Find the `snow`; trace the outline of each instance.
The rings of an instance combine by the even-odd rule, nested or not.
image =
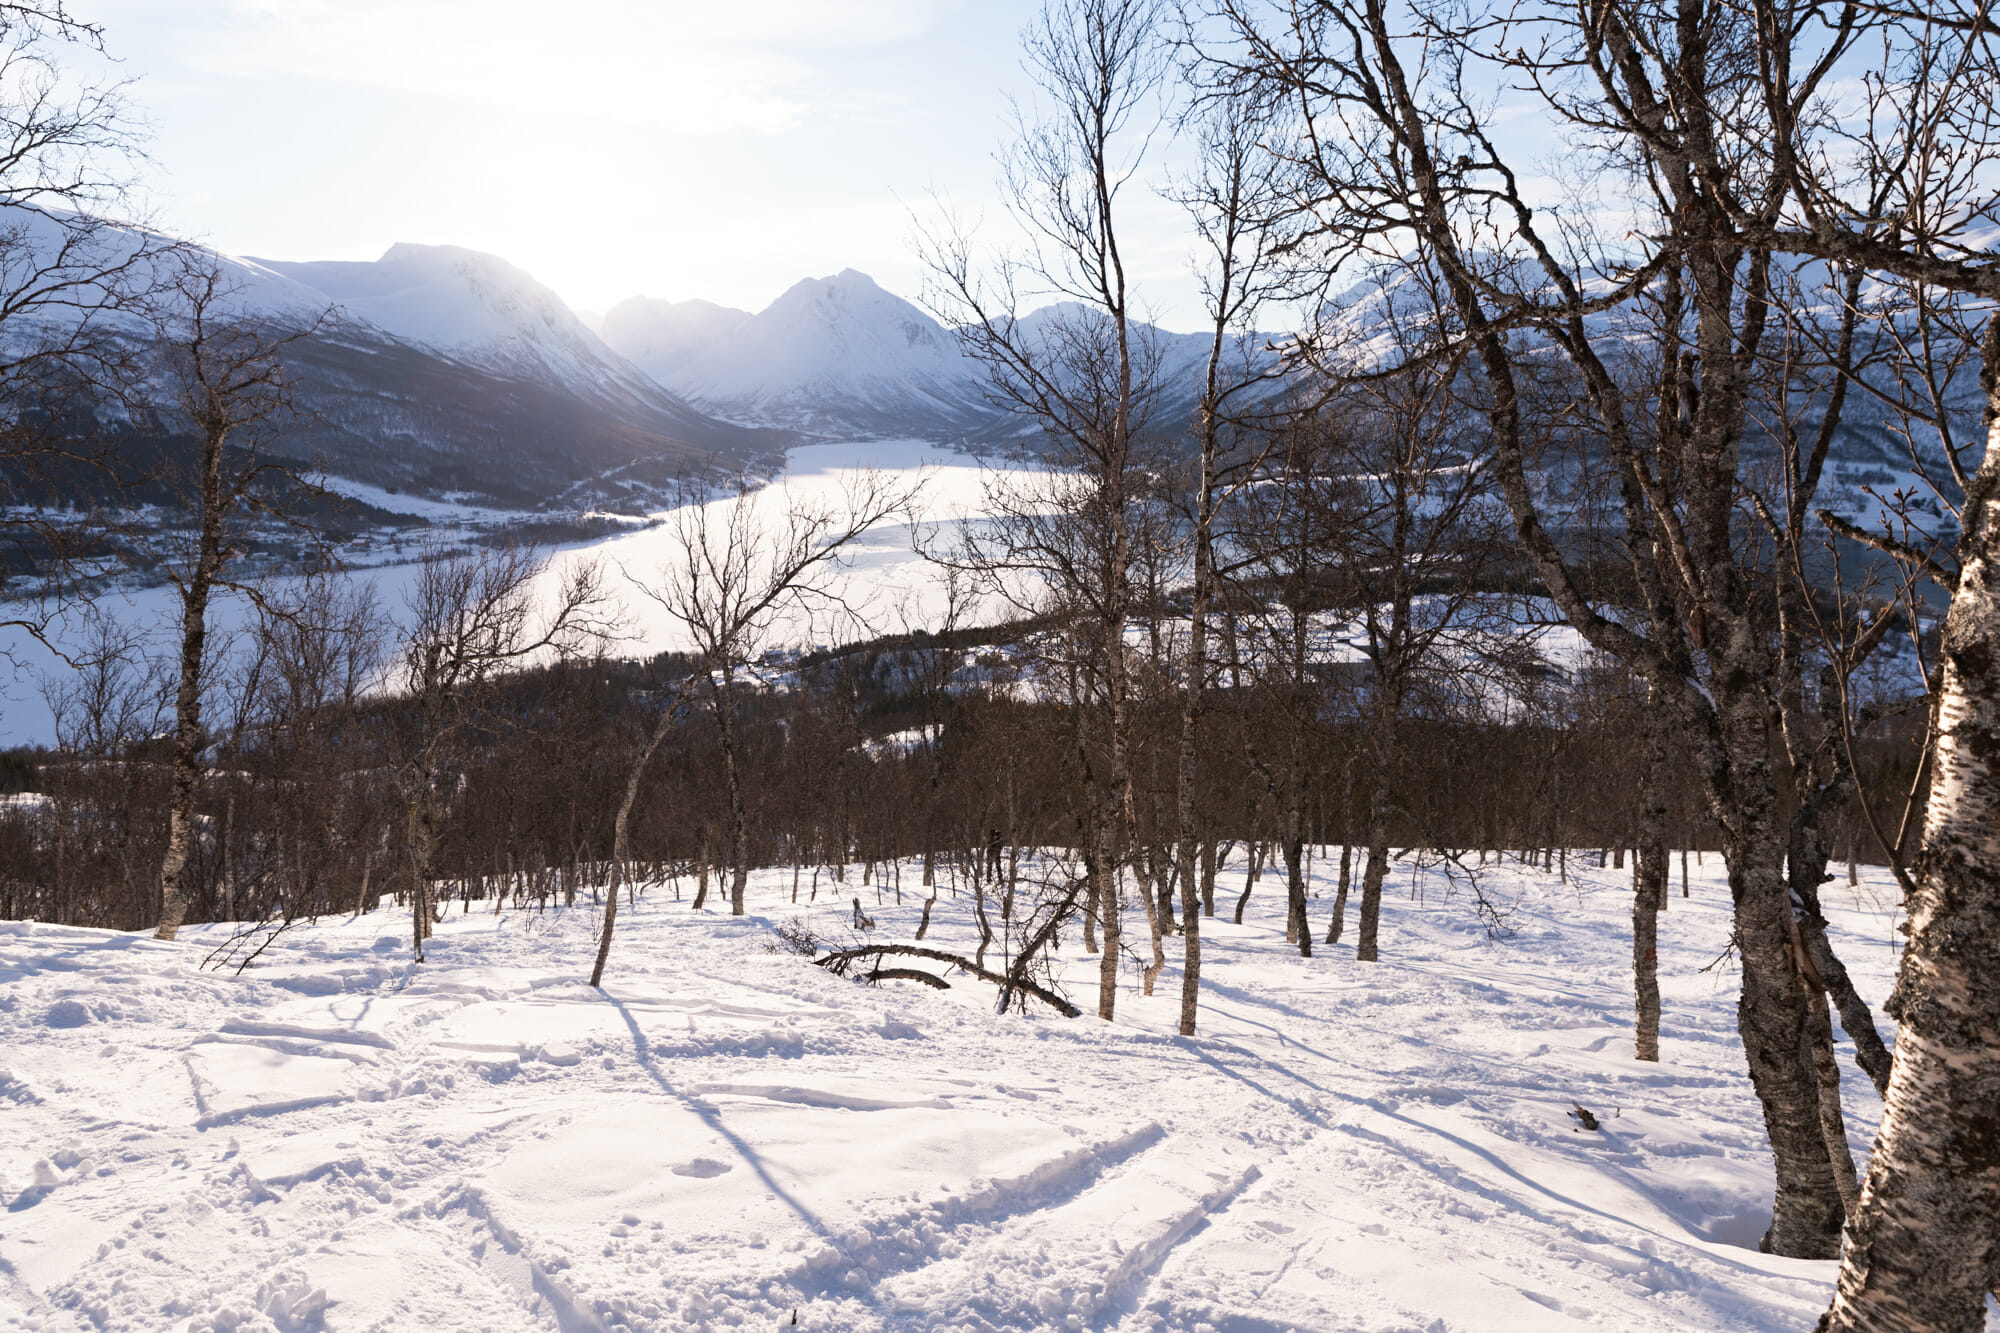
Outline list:
[[[343,477],[322,473],[313,477],[314,483],[326,490],[384,512],[419,517],[435,523],[454,524],[495,523],[523,517],[516,512],[456,502],[452,498],[434,499],[395,491]]]
[[[456,246],[396,243],[373,262],[252,260],[253,264],[323,298],[322,305],[336,307],[346,319],[368,325],[397,339],[500,372],[564,386],[579,393],[608,388],[658,390],[605,345],[553,291],[500,257]]]
[[[635,298],[610,312],[605,325],[606,342],[676,393],[733,418],[812,429],[832,424],[897,420],[970,426],[987,422],[992,413],[983,401],[986,373],[960,351],[956,337],[917,306],[881,288],[867,275],[850,268],[830,277],[802,279],[755,316],[702,301],[666,302]]]
[[[699,299],[671,301],[637,295],[618,304],[606,314],[598,331],[607,343],[663,385],[672,385],[680,368],[723,338],[730,337],[753,318],[749,312]]]
[[[830,277],[802,280],[733,331],[728,340],[700,355],[681,371],[681,383],[710,398],[774,397],[832,383],[851,385],[873,379],[896,381],[911,377],[949,381],[973,390],[983,378],[961,353],[952,334],[912,304],[882,289],[868,276],[850,268]]]
[[[7,245],[32,257],[39,279],[17,294],[36,297],[7,324],[7,338],[32,338],[49,328],[70,328],[85,320],[148,337],[152,326],[136,311],[104,303],[110,294],[97,274],[119,274],[133,290],[174,281],[187,261],[214,264],[223,281],[218,307],[234,315],[259,315],[294,324],[310,323],[328,304],[321,294],[256,261],[219,252],[142,226],[91,221],[69,210],[18,208],[8,220]],[[64,293],[57,278],[75,288]]]
[[[29,923],[0,924],[0,1197],[0,1328],[230,1330],[779,1328],[837,1330],[1335,1330],[1800,1329],[1825,1306],[1835,1266],[1757,1254],[1771,1174],[1734,1029],[1735,975],[1725,960],[1729,899],[1713,855],[1662,919],[1663,1062],[1631,1061],[1627,873],[1572,868],[1569,882],[1510,866],[1485,887],[1514,906],[1512,936],[1489,940],[1464,899],[1399,862],[1385,898],[1382,964],[1358,964],[1345,944],[1300,961],[1282,942],[1282,892],[1266,877],[1241,928],[1225,919],[1243,875],[1239,858],[1217,887],[1224,916],[1204,924],[1206,983],[1198,1038],[1173,1035],[1179,976],[1170,966],[1154,999],[1121,993],[1118,1021],[993,1014],[990,986],[958,976],[949,991],[839,979],[774,946],[772,926],[799,916],[836,943],[857,893],[886,938],[908,937],[921,910],[913,864],[901,892],[818,876],[818,903],[793,906],[789,868],[753,876],[749,918],[690,913],[671,886],[653,886],[622,918],[604,992],[586,987],[596,909],[452,909],[422,966],[410,963],[406,921],[392,911],[297,926],[240,978],[199,966],[229,928],[191,927],[179,942]],[[1871,872],[1858,894],[1829,885],[1835,939],[1864,993],[1878,1005],[1891,980],[1893,884]],[[941,887],[928,945],[972,949],[971,901]],[[1871,1088],[1851,1072],[1844,1089],[1854,1143],[1867,1144],[1880,1110]],[[1067,985],[1088,1006],[1096,965],[1065,932]],[[1590,1134],[1567,1115],[1573,1099],[1603,1118]],[[1321,854],[1314,887],[1326,895],[1333,863]]]

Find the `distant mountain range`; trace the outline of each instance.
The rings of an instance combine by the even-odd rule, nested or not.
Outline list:
[[[988,444],[1034,432],[1031,426],[994,405],[987,368],[963,352],[958,336],[913,303],[885,291],[865,274],[849,269],[830,277],[800,281],[756,315],[700,300],[673,302],[637,296],[611,309],[599,327],[607,344],[686,400],[724,419],[821,435],[916,436],[949,442]],[[1160,391],[1154,425],[1173,431],[1195,405],[1210,340],[1142,325],[1135,332],[1157,361]],[[1022,316],[1018,326],[1029,345],[1047,347],[1056,324],[1090,319],[1078,306],[1056,303]],[[1257,334],[1232,349],[1240,354],[1268,340]]]
[[[237,261],[244,305],[281,318],[333,311],[330,328],[291,353],[301,406],[307,409],[306,441],[315,461],[335,475],[389,489],[517,507],[646,507],[678,473],[705,467],[752,468],[772,466],[790,441],[785,435],[720,421],[665,388],[602,342],[553,292],[501,259],[456,247],[398,244],[371,262]]]
[[[374,262],[231,260],[245,307],[290,320],[333,310],[336,322],[294,356],[313,457],[333,474],[378,487],[515,507],[645,509],[674,475],[700,466],[761,470],[801,439],[918,438],[987,447],[1033,432],[990,400],[987,368],[966,355],[953,331],[856,270],[799,282],[757,314],[698,300],[671,302],[637,296],[611,309],[594,331],[549,289],[502,259],[457,247],[397,244]],[[1164,425],[1191,410],[1208,342],[1147,327],[1139,334],[1157,353],[1166,390],[1155,416]],[[1020,329],[1033,341],[1081,315],[1076,307],[1049,306],[1023,317]]]
[[[627,299],[592,327],[538,280],[500,258],[459,247],[398,243],[373,261],[295,261],[204,253],[224,273],[229,308],[287,327],[324,321],[318,334],[287,349],[300,419],[290,427],[282,452],[357,485],[347,490],[510,509],[647,511],[656,507],[675,479],[692,471],[767,471],[802,440],[915,438],[975,448],[1036,444],[1035,426],[993,402],[987,368],[964,352],[957,333],[856,270],[800,281],[754,315],[701,300]],[[1164,385],[1153,425],[1175,435],[1194,402],[1207,339],[1141,326],[1137,336],[1157,357]],[[1022,316],[1020,332],[1047,347],[1092,318],[1079,307],[1055,305]],[[110,257],[150,254],[166,237],[107,225],[96,240]],[[51,221],[51,236],[0,239],[0,248],[54,249],[62,229]],[[113,315],[134,338],[150,337],[147,324]]]
[[[675,478],[696,470],[764,471],[777,465],[786,447],[810,439],[916,438],[977,448],[1033,442],[1034,428],[993,404],[986,368],[965,353],[955,332],[856,270],[800,281],[756,314],[703,301],[633,297],[610,310],[594,330],[549,289],[500,258],[457,247],[397,244],[371,263],[221,257],[241,308],[284,323],[334,316],[323,333],[292,350],[297,398],[306,415],[288,449],[333,475],[387,492],[512,509],[645,511],[656,507]],[[1209,340],[1140,326],[1162,387],[1152,428],[1176,435],[1195,403]],[[1031,343],[1047,345],[1091,318],[1080,307],[1055,305],[1022,316],[1019,329]],[[1838,452],[1855,464],[1893,457],[1859,420]],[[1272,365],[1271,337],[1253,334],[1232,347],[1232,356]],[[1357,300],[1348,316],[1369,326],[1369,302]]]

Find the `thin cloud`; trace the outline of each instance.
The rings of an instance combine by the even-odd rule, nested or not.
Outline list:
[[[813,111],[819,59],[833,52],[900,40],[919,34],[944,7],[918,0],[870,4],[857,0],[760,0],[756,5],[612,0],[566,8],[555,23],[546,4],[517,0],[471,3],[460,0],[221,0],[183,29],[183,60],[210,74],[267,79],[301,78],[382,88],[464,102],[515,108],[545,104],[552,118],[609,120],[694,134],[787,131]]]

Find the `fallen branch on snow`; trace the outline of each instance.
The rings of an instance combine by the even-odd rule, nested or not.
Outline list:
[[[1082,1013],[1077,1006],[1047,988],[1021,977],[1010,978],[980,966],[969,959],[943,951],[910,945],[880,944],[839,951],[815,960],[818,965],[838,975],[846,976],[854,963],[871,958],[878,961],[885,956],[915,957],[945,963],[1003,988],[1011,986],[1024,990],[1069,1017],[1078,1017]],[[874,975],[885,977],[906,973],[915,969],[882,970],[878,967]],[[942,979],[931,977],[929,982],[943,986]],[[918,979],[905,974],[904,979]]]
[[[950,985],[944,978],[920,969],[895,967],[889,968],[878,967],[865,974],[867,980],[903,980],[914,981],[938,989],[949,989]]]

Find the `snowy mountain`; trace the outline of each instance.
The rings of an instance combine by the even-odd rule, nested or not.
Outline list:
[[[700,301],[670,302],[635,297],[612,310],[604,320],[604,340],[663,384],[711,412],[728,419],[827,434],[914,435],[933,439],[991,441],[1032,432],[1032,427],[993,406],[986,369],[962,351],[956,334],[911,303],[886,291],[865,274],[849,269],[831,277],[800,281],[757,315]],[[1205,335],[1174,333],[1139,323],[1133,331],[1142,359],[1157,357],[1161,394],[1153,425],[1175,431],[1196,400],[1209,345]],[[1049,349],[1097,317],[1083,307],[1061,302],[1024,315],[1017,326],[1028,342]],[[1239,355],[1261,344],[1251,338],[1235,349]]]
[[[693,407],[605,345],[552,291],[502,259],[458,247],[397,244],[373,262],[294,262],[234,257],[153,231],[56,213],[32,213],[0,237],[0,293],[9,312],[3,335],[14,350],[72,339],[84,322],[127,345],[143,345],[159,332],[140,304],[109,299],[104,274],[166,303],[185,266],[220,272],[219,310],[287,331],[322,320],[318,333],[285,349],[298,418],[287,422],[276,452],[340,478],[424,497],[455,496],[510,507],[650,507],[674,475],[719,462],[734,470],[773,462],[785,438],[720,422]],[[94,407],[106,421],[130,419],[115,399]],[[46,286],[61,299],[35,298]],[[64,496],[28,494],[36,503]]]
[[[675,302],[640,296],[621,302],[602,317],[598,329],[605,342],[664,386],[674,383],[677,370],[718,343],[735,336],[753,317],[749,312],[698,299]]]
[[[915,306],[884,290],[866,275],[850,268],[832,277],[800,281],[757,315],[696,301],[673,303],[637,297],[613,309],[605,318],[606,341],[671,389],[725,419],[831,434],[853,433],[954,438],[990,425],[995,413],[983,400],[984,373],[962,354],[952,333]]]
[[[578,391],[607,390],[644,393],[649,386],[576,317],[556,294],[501,258],[457,247],[397,243],[375,262],[249,260],[338,307],[349,320],[374,327],[398,340],[498,374],[565,384]]]
[[[227,304],[236,313],[290,328],[329,314],[321,334],[287,349],[295,400],[302,411],[279,448],[337,477],[421,496],[452,496],[525,509],[550,504],[644,507],[673,475],[720,458],[735,467],[771,457],[783,442],[715,420],[684,402],[604,345],[553,292],[503,260],[461,248],[398,244],[373,263],[241,259],[194,247],[197,257],[220,266],[230,287]],[[132,337],[145,336],[142,324],[130,320]]]

